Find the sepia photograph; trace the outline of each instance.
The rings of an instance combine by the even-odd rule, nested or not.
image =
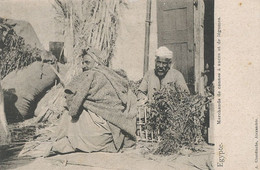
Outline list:
[[[221,168],[226,169],[227,154],[226,143],[219,138],[219,129],[225,122],[225,109],[223,105],[228,105],[223,95],[225,84],[223,77],[223,61],[224,55],[222,38],[225,33],[223,17],[215,14],[223,8],[216,9],[216,2],[212,0],[0,0],[0,169],[15,169],[19,170],[48,169],[129,170],[195,170],[199,169],[211,170]],[[258,119],[254,119],[255,128],[258,135]],[[258,142],[255,149],[257,161]]]

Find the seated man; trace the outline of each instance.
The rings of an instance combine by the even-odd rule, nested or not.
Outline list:
[[[172,51],[171,51],[166,47],[163,46],[156,50],[155,69],[148,71],[143,78],[138,90],[139,91],[138,96],[139,104],[143,104],[148,101],[146,100],[151,100],[155,91],[160,89],[165,85],[175,83],[177,87],[178,87],[183,91],[185,91],[189,93],[189,90],[186,84],[185,80],[183,76],[178,70],[174,69],[171,68],[171,63],[174,56],[173,55]]]
[[[65,89],[67,103],[68,113],[64,113],[58,133],[58,136],[45,156],[48,156],[51,152],[62,153],[75,152],[73,151],[95,152],[99,151],[108,152],[116,152],[125,145],[134,144],[136,128],[136,116],[137,112],[136,107],[136,97],[128,88],[128,81],[109,68],[104,66],[105,65],[102,61],[102,56],[100,51],[93,49],[87,49],[82,52],[83,73],[74,78],[70,84]]]

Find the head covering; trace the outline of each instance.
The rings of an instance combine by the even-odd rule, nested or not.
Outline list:
[[[156,51],[156,57],[167,58],[168,59],[172,59],[173,55],[173,52],[168,49],[167,47],[163,46],[159,47]]]
[[[99,64],[105,65],[106,67],[107,63],[107,58],[105,52],[106,51],[101,51],[97,49],[90,47],[89,47],[85,49],[82,49],[82,52],[80,56],[82,57],[87,54],[90,55],[93,60]]]

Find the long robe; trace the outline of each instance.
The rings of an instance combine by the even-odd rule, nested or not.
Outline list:
[[[68,115],[64,115],[60,130],[60,134],[53,146],[52,150],[57,152],[64,153],[80,150],[86,152],[104,151],[109,152],[116,152],[123,146],[125,139],[125,135],[134,140],[135,140],[136,122],[136,116],[137,112],[136,107],[136,97],[128,88],[128,82],[112,70],[108,68],[100,66],[89,71],[85,72],[74,78],[72,82],[66,87],[65,91],[67,100],[68,110],[69,110]]]

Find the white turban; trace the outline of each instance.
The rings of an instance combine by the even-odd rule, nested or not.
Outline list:
[[[173,55],[173,52],[168,49],[167,47],[163,46],[159,47],[156,51],[156,56],[169,59],[172,59]]]

